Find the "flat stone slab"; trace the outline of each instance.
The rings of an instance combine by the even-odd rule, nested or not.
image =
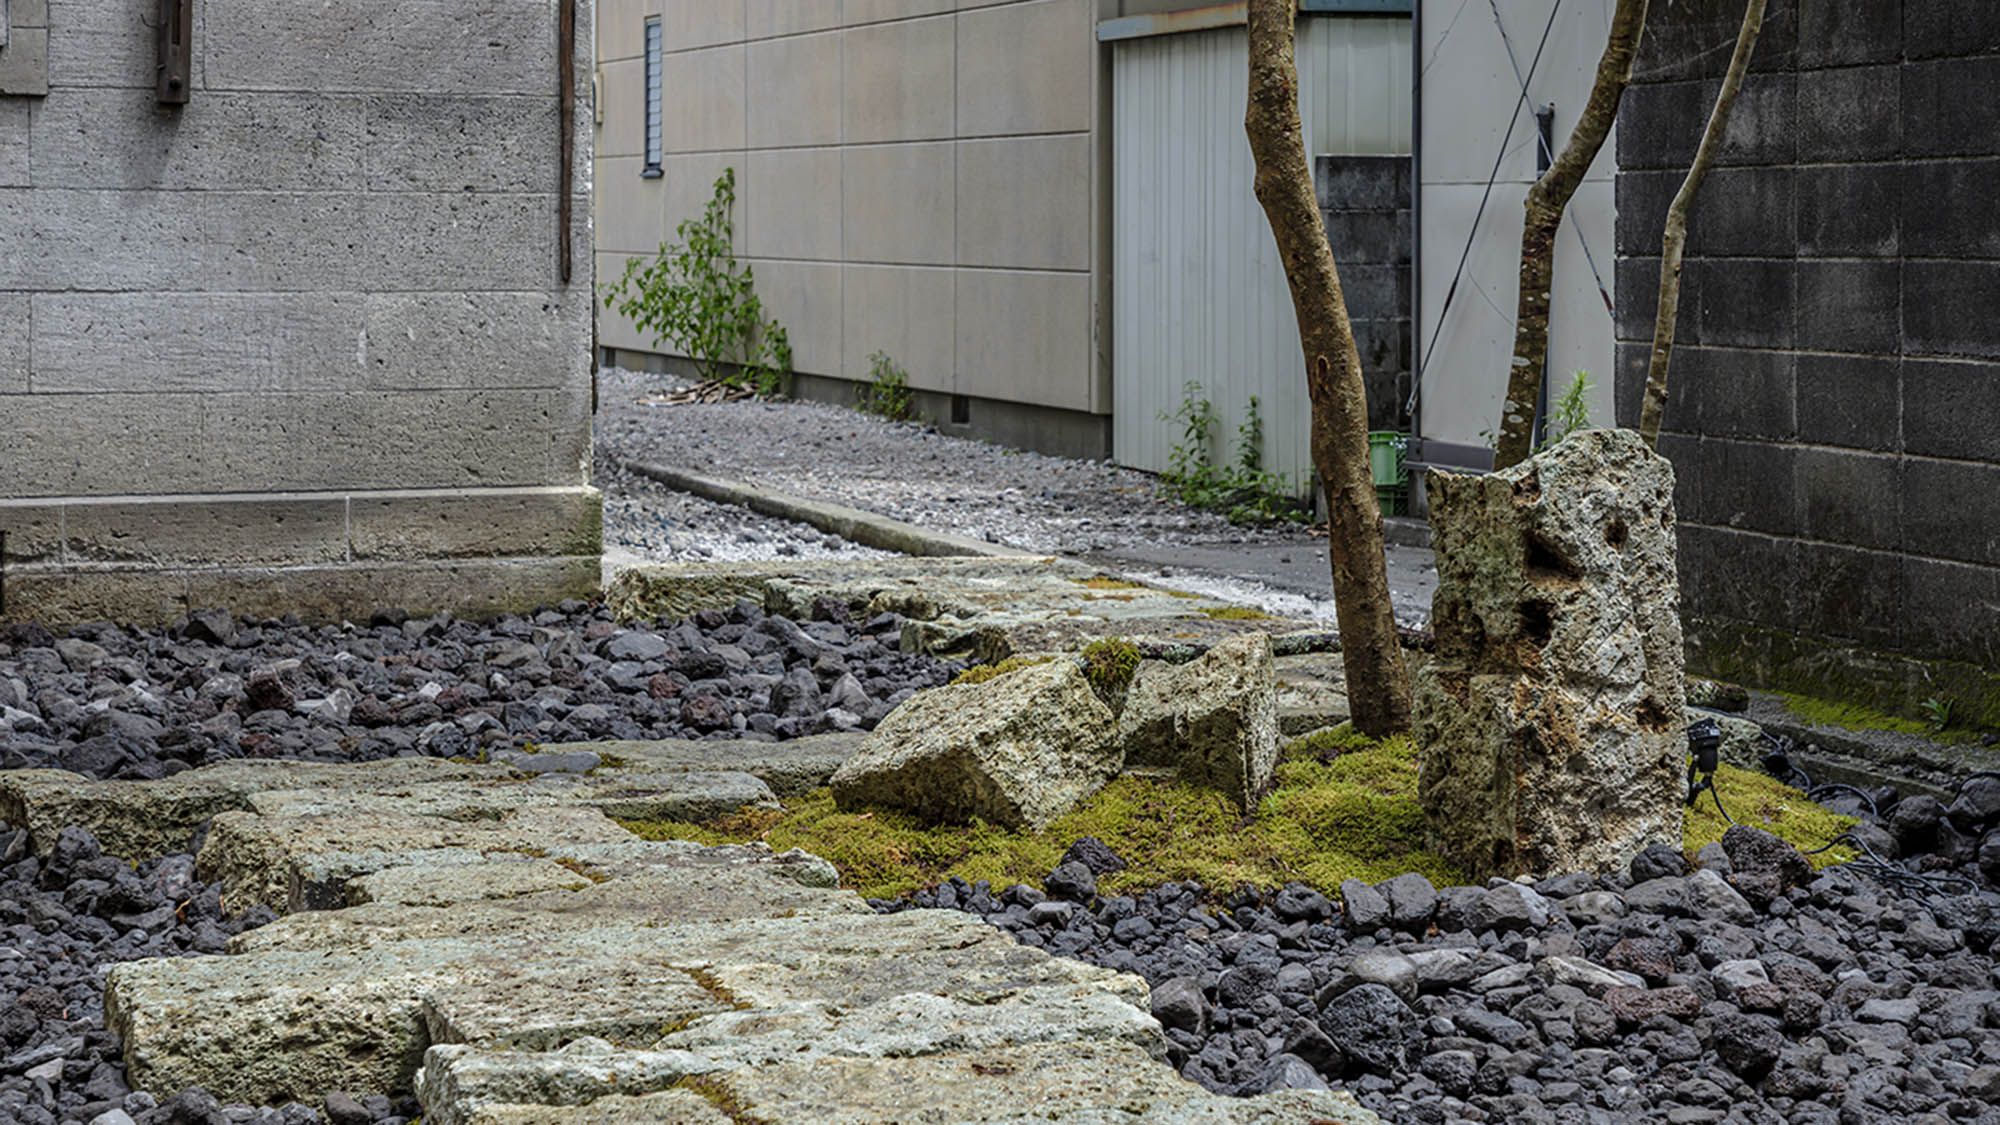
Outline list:
[[[470,1125],[495,1107],[517,1112],[521,1102],[497,1101],[508,1097],[571,1105],[601,1091],[690,1090],[732,1109],[731,1120],[868,1125],[887,1121],[1103,1123],[1181,1125],[1357,1125],[1378,1120],[1344,1092],[1287,1091],[1241,1099],[1218,1095],[1180,1079],[1146,1048],[1122,1039],[1060,1039],[1011,1044],[1001,1042],[900,1056],[819,1051],[761,1066],[727,1067],[691,1051],[623,1052],[577,1043],[570,1051],[539,1054],[484,1052],[446,1045],[431,1049],[419,1080],[428,1123]]]
[[[651,1125],[734,1125],[735,1121],[700,1095],[688,1089],[676,1088],[639,1096],[608,1095],[586,1105],[561,1107],[546,1105],[485,1105],[464,1117],[466,1125],[630,1125],[635,1122],[645,1122]]]
[[[298,908],[338,906],[346,901],[345,880],[394,864],[384,856],[455,848],[475,853],[534,850],[549,839],[603,842],[630,838],[627,832],[595,808],[530,807],[488,819],[462,821],[397,813],[370,813],[360,810],[338,815],[272,817],[243,812],[227,812],[214,817],[196,863],[203,880],[221,883],[224,900],[232,911],[257,903],[282,911]],[[320,868],[310,862],[319,857],[341,857]]]
[[[1179,1078],[1164,1061],[1167,1046],[1142,979],[1032,949],[970,914],[929,909],[876,915],[821,858],[760,846],[641,841],[605,814],[666,795],[770,789],[753,775],[684,769],[679,748],[661,751],[661,770],[624,764],[587,775],[470,775],[445,783],[423,773],[348,767],[350,785],[241,784],[214,816],[196,865],[204,878],[222,882],[230,909],[261,901],[294,911],[232,940],[227,956],[155,959],[115,965],[105,977],[105,1024],[122,1040],[130,1083],[160,1095],[199,1085],[227,1103],[315,1102],[332,1090],[416,1091],[432,1125],[643,1121],[811,1123],[904,1121],[1371,1122],[1347,1094],[1290,1091],[1252,1099],[1221,1098]],[[95,807],[150,807],[122,792]]]
[[[268,817],[301,817],[391,813],[458,820],[484,819],[527,807],[581,807],[597,809],[614,818],[683,821],[707,820],[751,806],[776,808],[776,797],[762,780],[741,771],[610,771],[587,775],[552,773],[529,777],[414,784],[398,788],[346,792],[328,789],[268,791],[248,796],[249,811]]]
[[[219,813],[248,809],[253,795],[269,791],[331,790],[361,792],[427,783],[459,782],[510,777],[511,769],[501,765],[477,765],[430,758],[409,758],[357,764],[332,764],[271,760],[240,760],[192,769],[161,781],[99,781],[61,770],[24,770],[0,772],[0,819],[29,831],[36,851],[47,852],[62,827],[75,825],[92,831],[105,853],[137,861],[188,849],[191,837],[203,823]]]
[[[682,616],[703,608],[726,608],[747,597],[771,611],[805,619],[821,597],[841,602],[858,618],[891,611],[907,618],[900,643],[903,650],[987,662],[1022,653],[1074,649],[1100,638],[1121,636],[1167,643],[1210,642],[1245,631],[1316,630],[1314,623],[1277,618],[1217,619],[1208,612],[1226,609],[1229,603],[1145,585],[1093,583],[1098,568],[1048,556],[1017,558],[924,558],[792,560],[768,563],[712,563],[638,566],[620,570],[607,589],[606,602],[623,621]]]
[[[826,785],[830,777],[855,751],[866,736],[859,732],[841,732],[772,743],[731,740],[673,740],[554,743],[541,745],[542,754],[561,754],[584,751],[598,754],[619,773],[735,770],[761,779],[778,797],[788,797]]]
[[[1277,705],[1280,734],[1288,738],[1348,721],[1350,713],[1341,654],[1336,652],[1277,657]]]

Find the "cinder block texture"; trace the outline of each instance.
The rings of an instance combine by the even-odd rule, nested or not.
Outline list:
[[[46,0],[12,0],[13,34],[0,57],[0,93],[19,93],[20,68],[45,62],[45,100],[0,97],[0,397],[0,529],[8,532],[9,587],[8,612],[48,618],[158,616],[201,589],[206,602],[291,609],[427,600],[456,610],[521,599],[423,573],[415,560],[462,559],[466,576],[526,574],[515,590],[555,596],[595,584],[596,499],[588,487],[592,292],[592,0],[577,0],[570,181],[563,183],[555,8],[546,0],[495,0],[473,17],[443,0],[349,0],[309,9],[216,0],[197,5],[192,99],[178,108],[156,102],[154,33],[128,0],[63,0],[51,20]],[[559,277],[558,198],[570,200],[570,276]]]
[[[2000,578],[2000,327],[1989,312],[2000,303],[2000,241],[1989,202],[2000,189],[2000,149],[1990,109],[2000,94],[2000,57],[1990,53],[1996,9],[1981,0],[1918,0],[1862,4],[1775,3],[1723,153],[1692,213],[1661,450],[1677,467],[1682,577],[1691,651],[1713,673],[1769,671],[1787,690],[1853,690],[1855,678],[1826,671],[1866,651],[1865,664],[1898,683],[1951,683],[1946,667],[1991,665],[1993,595]],[[1661,221],[1713,98],[1740,7],[1700,0],[1651,10],[1641,61],[1620,117],[1617,250],[1620,419],[1635,420],[1651,332]],[[1873,697],[1904,708],[1923,697],[1894,689]]]

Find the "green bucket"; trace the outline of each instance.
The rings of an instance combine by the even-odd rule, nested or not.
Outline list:
[[[1408,488],[1403,485],[1378,485],[1376,489],[1380,511],[1383,516],[1399,516],[1407,514]]]
[[[1378,491],[1385,488],[1400,488],[1407,484],[1407,470],[1403,464],[1409,435],[1394,431],[1374,431],[1369,433],[1371,472]]]

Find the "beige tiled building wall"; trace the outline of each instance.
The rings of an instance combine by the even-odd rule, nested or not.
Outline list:
[[[839,391],[813,376],[866,381],[871,352],[883,350],[905,367],[918,390],[965,397],[976,430],[985,416],[1027,443],[1102,454],[1108,435],[1109,367],[1099,328],[1107,298],[1103,60],[1094,25],[1120,5],[1088,0],[607,0],[600,6],[597,271],[601,283],[619,277],[629,256],[652,254],[681,220],[698,215],[725,167],[737,172],[736,242],[767,308],[787,329],[808,394]],[[662,22],[662,175],[644,178],[644,22],[653,15]],[[600,314],[601,346],[650,352],[654,345],[613,312]]]

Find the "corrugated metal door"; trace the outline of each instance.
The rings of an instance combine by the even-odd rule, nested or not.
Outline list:
[[[1307,443],[1309,415],[1296,322],[1276,248],[1252,189],[1253,168],[1243,130],[1248,67],[1244,31],[1238,28],[1126,40],[1113,44],[1113,322],[1114,456],[1124,464],[1163,470],[1180,431],[1158,417],[1179,407],[1186,384],[1196,382],[1221,417],[1217,459],[1233,460],[1235,436],[1252,395],[1258,397],[1265,428],[1264,467],[1288,474],[1301,494],[1312,477]],[[1402,154],[1411,146],[1410,21],[1405,18],[1338,18],[1302,19],[1298,41],[1302,115],[1309,154]]]

